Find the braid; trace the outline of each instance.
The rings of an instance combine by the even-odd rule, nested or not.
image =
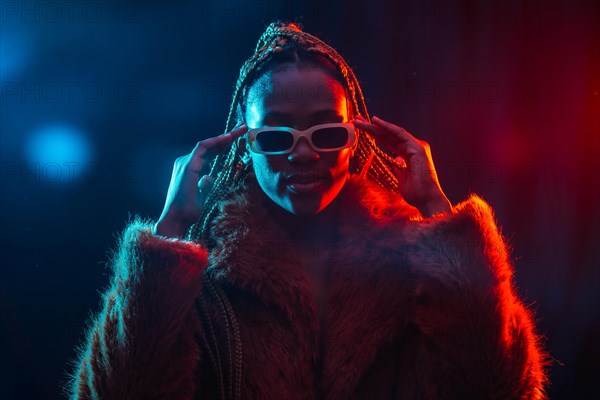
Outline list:
[[[354,115],[360,114],[370,123],[370,119],[361,88],[353,71],[337,51],[316,37],[303,31],[298,23],[287,23],[278,21],[270,24],[259,39],[254,53],[242,66],[235,88],[224,132],[230,132],[243,117],[238,111],[244,106],[247,93],[252,84],[276,58],[288,51],[303,51],[324,57],[331,62],[340,76],[348,95]],[[235,142],[228,152],[217,155],[211,162],[209,175],[214,179],[214,184],[205,201],[201,217],[188,231],[187,240],[201,241],[211,249],[212,245],[209,230],[210,224],[218,214],[219,203],[234,186],[245,180],[253,168],[242,162],[240,152]],[[349,169],[350,173],[360,174],[383,187],[399,193],[399,184],[391,168],[398,165],[396,161],[380,149],[369,135],[358,131],[358,144],[350,163]]]

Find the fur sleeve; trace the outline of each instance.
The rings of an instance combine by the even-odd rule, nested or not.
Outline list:
[[[422,383],[422,387],[430,387],[432,398],[474,399],[544,399],[546,357],[541,348],[540,337],[534,332],[533,312],[517,298],[513,284],[513,272],[505,243],[496,225],[491,207],[476,195],[472,195],[468,200],[456,206],[451,214],[426,219],[418,223],[416,231],[417,250],[412,254],[416,284],[414,320],[427,344],[421,352],[419,364],[432,366],[428,376],[434,379]]]
[[[152,235],[152,223],[137,217],[122,233],[116,250],[111,257],[112,275],[111,282],[102,299],[103,304],[101,312],[90,321],[85,342],[79,350],[69,390],[72,399],[124,399],[193,398],[194,389],[193,372],[201,355],[192,335],[198,320],[193,310],[193,302],[200,290],[202,275],[208,261],[207,251],[198,244]]]

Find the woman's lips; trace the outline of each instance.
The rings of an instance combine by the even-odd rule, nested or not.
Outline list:
[[[324,179],[308,182],[295,182],[291,181],[286,183],[287,188],[293,192],[298,193],[304,193],[319,192],[323,188],[324,184]]]

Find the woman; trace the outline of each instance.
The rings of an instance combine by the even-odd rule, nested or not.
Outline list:
[[[163,214],[156,223],[136,218],[125,230],[112,261],[114,276],[105,296],[102,312],[92,321],[73,376],[72,398],[267,399],[481,399],[544,398],[545,358],[533,327],[532,314],[515,295],[508,255],[489,206],[475,194],[453,208],[439,185],[428,145],[396,125],[368,115],[359,84],[350,68],[336,51],[295,24],[272,23],[260,38],[254,55],[242,66],[224,135],[200,141],[190,154],[176,160]]]

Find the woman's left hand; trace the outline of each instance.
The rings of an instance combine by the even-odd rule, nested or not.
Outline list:
[[[369,133],[375,140],[378,145],[389,153],[394,155],[394,159],[401,165],[406,165],[402,168],[393,167],[393,172],[399,181],[401,194],[406,201],[417,208],[423,216],[428,217],[437,214],[451,211],[452,207],[450,202],[443,192],[439,183],[432,158],[429,144],[414,137],[404,129],[373,116],[371,124],[358,115],[354,122],[356,127]]]

